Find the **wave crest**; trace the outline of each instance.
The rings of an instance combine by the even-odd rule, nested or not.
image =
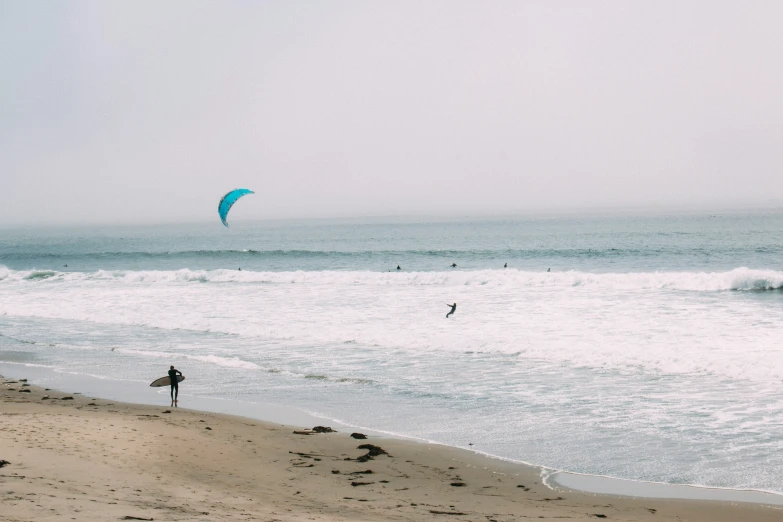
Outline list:
[[[536,272],[511,269],[501,270],[430,272],[315,271],[275,272],[260,272],[219,269],[213,270],[197,270],[183,269],[172,271],[157,270],[137,271],[124,270],[87,272],[59,272],[51,270],[14,271],[0,265],[0,283],[23,282],[45,284],[53,282],[88,283],[114,282],[128,284],[177,284],[198,283],[207,284],[224,283],[393,286],[449,286],[472,285],[507,286],[511,288],[540,287],[567,288],[590,288],[622,290],[640,290],[651,289],[695,291],[771,291],[783,289],[783,272],[774,270],[739,268],[724,272],[649,272],[627,273],[595,273],[575,271],[557,272]]]

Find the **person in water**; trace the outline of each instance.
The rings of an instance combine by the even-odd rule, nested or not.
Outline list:
[[[451,267],[457,267],[457,264],[456,263],[452,263]]]
[[[507,263],[504,263],[504,268],[507,268]]]
[[[450,304],[452,305],[446,304],[451,308],[450,312],[447,313],[446,318],[447,318],[455,312],[457,306],[456,303]]]
[[[177,406],[178,398],[178,376],[183,374],[172,365],[171,364],[168,374],[170,379],[171,393],[171,406]]]
[[[401,270],[401,268],[399,264],[396,268],[396,270]]]

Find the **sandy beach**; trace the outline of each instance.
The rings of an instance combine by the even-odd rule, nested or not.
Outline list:
[[[83,520],[282,520],[437,520],[506,521],[528,519],[655,521],[783,521],[783,509],[755,504],[616,497],[550,489],[542,484],[538,468],[504,462],[451,447],[385,438],[353,439],[348,432],[301,434],[306,427],[285,426],[245,418],[176,408],[121,403],[42,389],[31,383],[3,378],[1,387],[0,460],[8,462],[0,469],[0,521]]]

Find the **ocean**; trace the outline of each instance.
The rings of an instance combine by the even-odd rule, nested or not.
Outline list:
[[[143,388],[174,364],[188,377],[180,389],[186,395],[279,405],[352,426],[435,441],[560,470],[625,479],[783,492],[783,211],[738,211],[707,214],[601,214],[479,219],[322,220],[233,223],[229,230],[218,223],[125,227],[0,229],[0,362],[38,366],[121,382],[129,388]],[[456,314],[447,319],[447,304],[457,302]]]

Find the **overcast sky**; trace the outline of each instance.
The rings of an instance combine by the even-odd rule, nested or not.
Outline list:
[[[216,219],[217,200],[232,187],[248,187],[256,191],[233,209],[233,219],[503,212],[613,206],[743,204],[782,204],[783,192],[783,1],[740,1],[382,1],[50,1],[0,0],[0,222],[173,221]]]

